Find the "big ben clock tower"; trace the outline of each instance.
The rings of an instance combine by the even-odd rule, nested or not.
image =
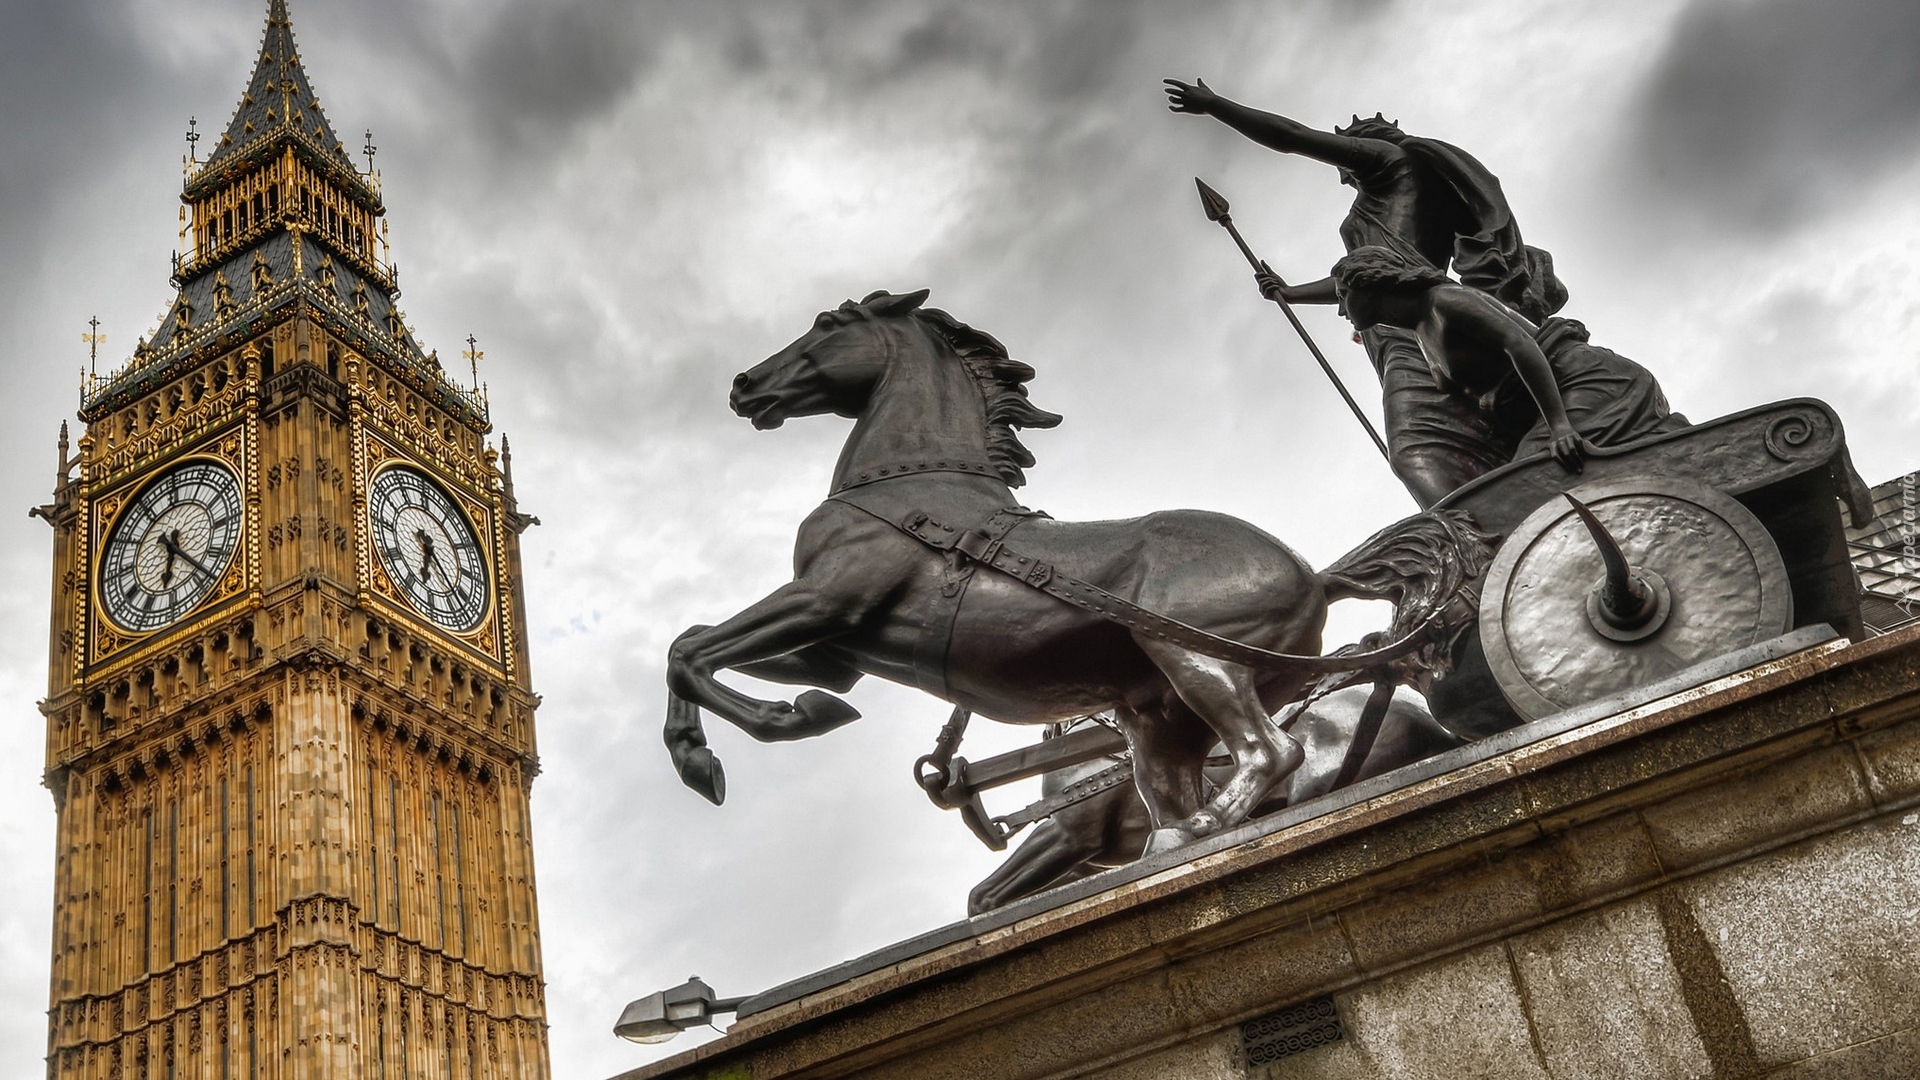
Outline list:
[[[189,230],[165,324],[118,371],[86,388],[77,456],[63,442],[55,498],[37,511],[56,531],[45,776],[59,812],[48,1070],[49,1078],[525,1080],[549,1074],[528,804],[536,763],[517,536],[531,521],[515,504],[509,459],[491,449],[485,396],[453,384],[407,330],[379,228],[384,211],[374,174],[360,172],[331,129],[295,49],[284,0],[273,0],[253,74],[224,136],[188,173],[183,195]]]

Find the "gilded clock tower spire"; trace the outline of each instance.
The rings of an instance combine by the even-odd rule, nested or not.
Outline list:
[[[230,123],[206,157],[189,160],[174,296],[160,329],[118,370],[85,384],[78,454],[69,459],[64,428],[53,502],[35,509],[55,530],[46,781],[59,811],[48,1077],[539,1079],[549,1072],[527,797],[537,768],[517,538],[530,524],[492,447],[485,395],[453,384],[407,328],[384,243],[378,174],[360,170],[334,133],[299,60],[284,0],[272,0],[255,69]]]

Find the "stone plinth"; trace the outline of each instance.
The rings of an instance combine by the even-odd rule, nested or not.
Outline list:
[[[1920,1060],[1920,626],[1857,644],[1831,640],[1611,715],[1501,736],[1395,790],[1366,789],[1336,809],[1268,818],[1184,853],[1089,879],[750,999],[726,1037],[618,1080],[899,1077],[917,1080],[1419,1078],[1912,1077]],[[1249,1052],[1245,1031],[1283,1034]]]

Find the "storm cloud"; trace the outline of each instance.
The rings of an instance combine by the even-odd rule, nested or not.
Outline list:
[[[1636,118],[1644,133],[1645,166],[1697,211],[1761,231],[1846,206],[1863,184],[1911,159],[1920,140],[1920,5],[1889,0],[1826,0],[1815,5],[1791,0],[1700,0],[1680,18],[1643,95]]]

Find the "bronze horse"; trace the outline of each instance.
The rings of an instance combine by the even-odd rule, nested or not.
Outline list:
[[[1368,655],[1317,657],[1327,603],[1342,596],[1391,596],[1400,607],[1394,625],[1432,631],[1441,617],[1471,618],[1457,592],[1488,559],[1493,543],[1459,515],[1422,514],[1387,529],[1322,575],[1268,533],[1230,516],[1184,509],[1118,521],[1062,523],[1017,507],[1011,490],[1034,462],[1015,430],[1061,422],[1029,403],[1024,385],[1035,374],[992,337],[923,304],[925,290],[901,296],[880,292],[820,314],[809,332],[733,381],[731,408],[763,430],[795,417],[830,413],[854,419],[827,498],[799,527],[793,580],[722,624],[690,628],[670,647],[666,741],[681,779],[716,804],[724,798],[724,777],[700,726],[699,709],[709,709],[764,742],[819,735],[858,718],[858,712],[833,694],[808,689],[792,703],[757,700],[714,679],[729,668],[774,681],[846,691],[865,673],[916,687],[998,721],[1041,725],[1112,708],[1134,755],[1136,783],[1154,828],[1146,848],[1159,851],[1240,823],[1304,759],[1300,744],[1268,719],[1317,675],[1378,666],[1409,651],[1404,644]],[[1178,641],[1048,594],[990,560],[1016,549],[1022,562],[1184,625]],[[1215,740],[1226,746],[1233,769],[1207,799],[1201,765]],[[1423,561],[1403,558],[1408,543],[1438,553]],[[940,530],[977,543],[939,546]],[[1217,645],[1197,649],[1197,634]]]

